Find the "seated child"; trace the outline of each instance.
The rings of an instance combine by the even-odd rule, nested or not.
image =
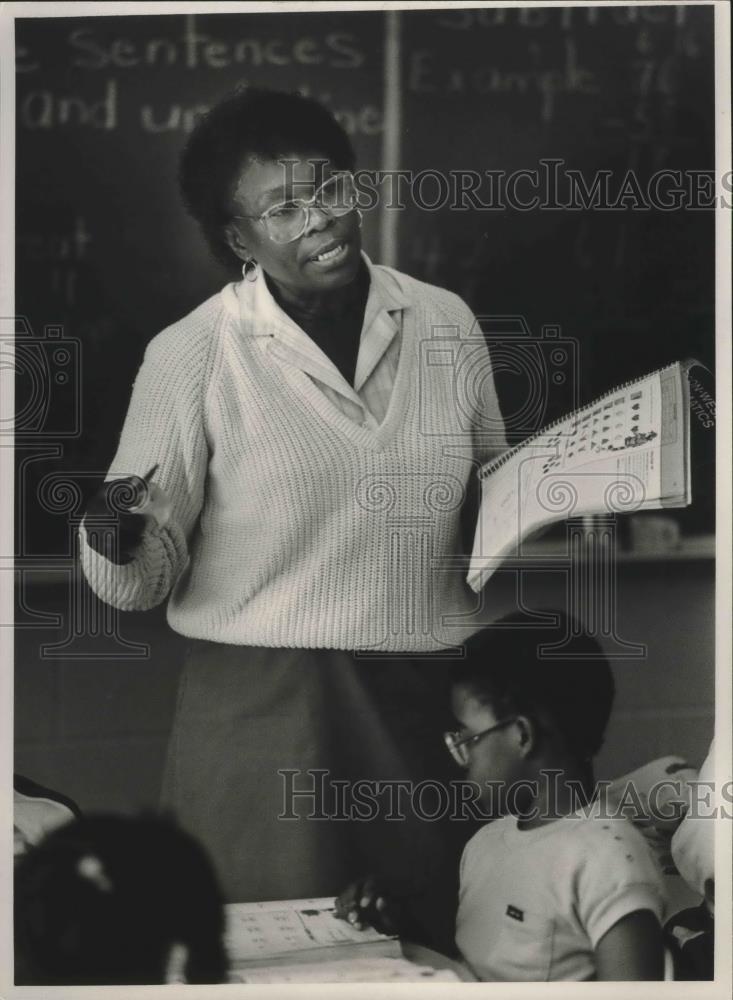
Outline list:
[[[561,614],[560,628],[528,627],[514,614],[468,641],[466,658],[452,672],[452,711],[459,729],[444,736],[449,750],[475,786],[486,822],[466,845],[461,862],[456,942],[464,959],[480,980],[508,981],[571,980],[653,980],[663,978],[664,958],[661,924],[664,908],[663,878],[639,832],[624,818],[609,818],[593,799],[592,758],[601,747],[615,688],[610,668],[597,643]],[[337,901],[337,914],[358,926],[367,921],[385,929],[399,929],[399,912],[385,892],[370,880],[352,885]],[[573,639],[553,659],[539,653],[539,646],[557,644],[571,624]]]
[[[15,871],[15,980],[17,985],[103,985],[160,984],[169,981],[212,983],[225,981],[227,965],[223,942],[224,916],[222,898],[209,860],[198,843],[168,820],[152,817],[88,816],[56,828],[19,858]]]

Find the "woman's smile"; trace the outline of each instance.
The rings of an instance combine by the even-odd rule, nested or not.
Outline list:
[[[308,258],[307,263],[312,264],[325,269],[342,266],[350,250],[350,243],[345,240],[331,239],[324,244],[317,252]]]

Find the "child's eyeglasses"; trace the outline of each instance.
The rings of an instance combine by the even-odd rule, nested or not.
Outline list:
[[[481,732],[463,737],[460,732],[444,732],[445,743],[454,760],[462,767],[466,767],[469,762],[469,748],[487,735],[516,721],[516,716],[501,721]]]
[[[347,214],[356,208],[357,194],[353,175],[349,172],[340,172],[327,179],[318,189],[310,199],[294,199],[272,206],[259,216],[239,215],[233,217],[252,219],[263,224],[269,237],[273,242],[283,245],[294,241],[304,234],[310,223],[310,213],[316,207],[330,216],[339,217]]]

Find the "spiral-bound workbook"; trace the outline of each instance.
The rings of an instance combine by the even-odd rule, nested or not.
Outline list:
[[[688,370],[696,361],[676,363],[620,386],[586,406],[558,420],[517,447],[511,449],[480,469],[481,501],[467,583],[478,593],[502,561],[530,534],[552,522],[585,515],[631,513],[642,510],[687,506],[691,501],[689,449],[689,399]]]

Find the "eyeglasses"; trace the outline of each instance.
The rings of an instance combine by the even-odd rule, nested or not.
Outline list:
[[[487,735],[516,721],[516,716],[501,721],[481,732],[469,736],[463,737],[460,732],[444,732],[444,741],[453,758],[459,766],[466,767],[469,763],[469,748]]]
[[[239,215],[233,217],[252,219],[263,224],[270,239],[277,244],[287,244],[294,241],[304,234],[310,223],[310,213],[315,207],[330,216],[339,217],[347,214],[356,208],[357,194],[353,174],[344,171],[333,175],[321,185],[310,199],[294,199],[272,206],[259,216]]]

